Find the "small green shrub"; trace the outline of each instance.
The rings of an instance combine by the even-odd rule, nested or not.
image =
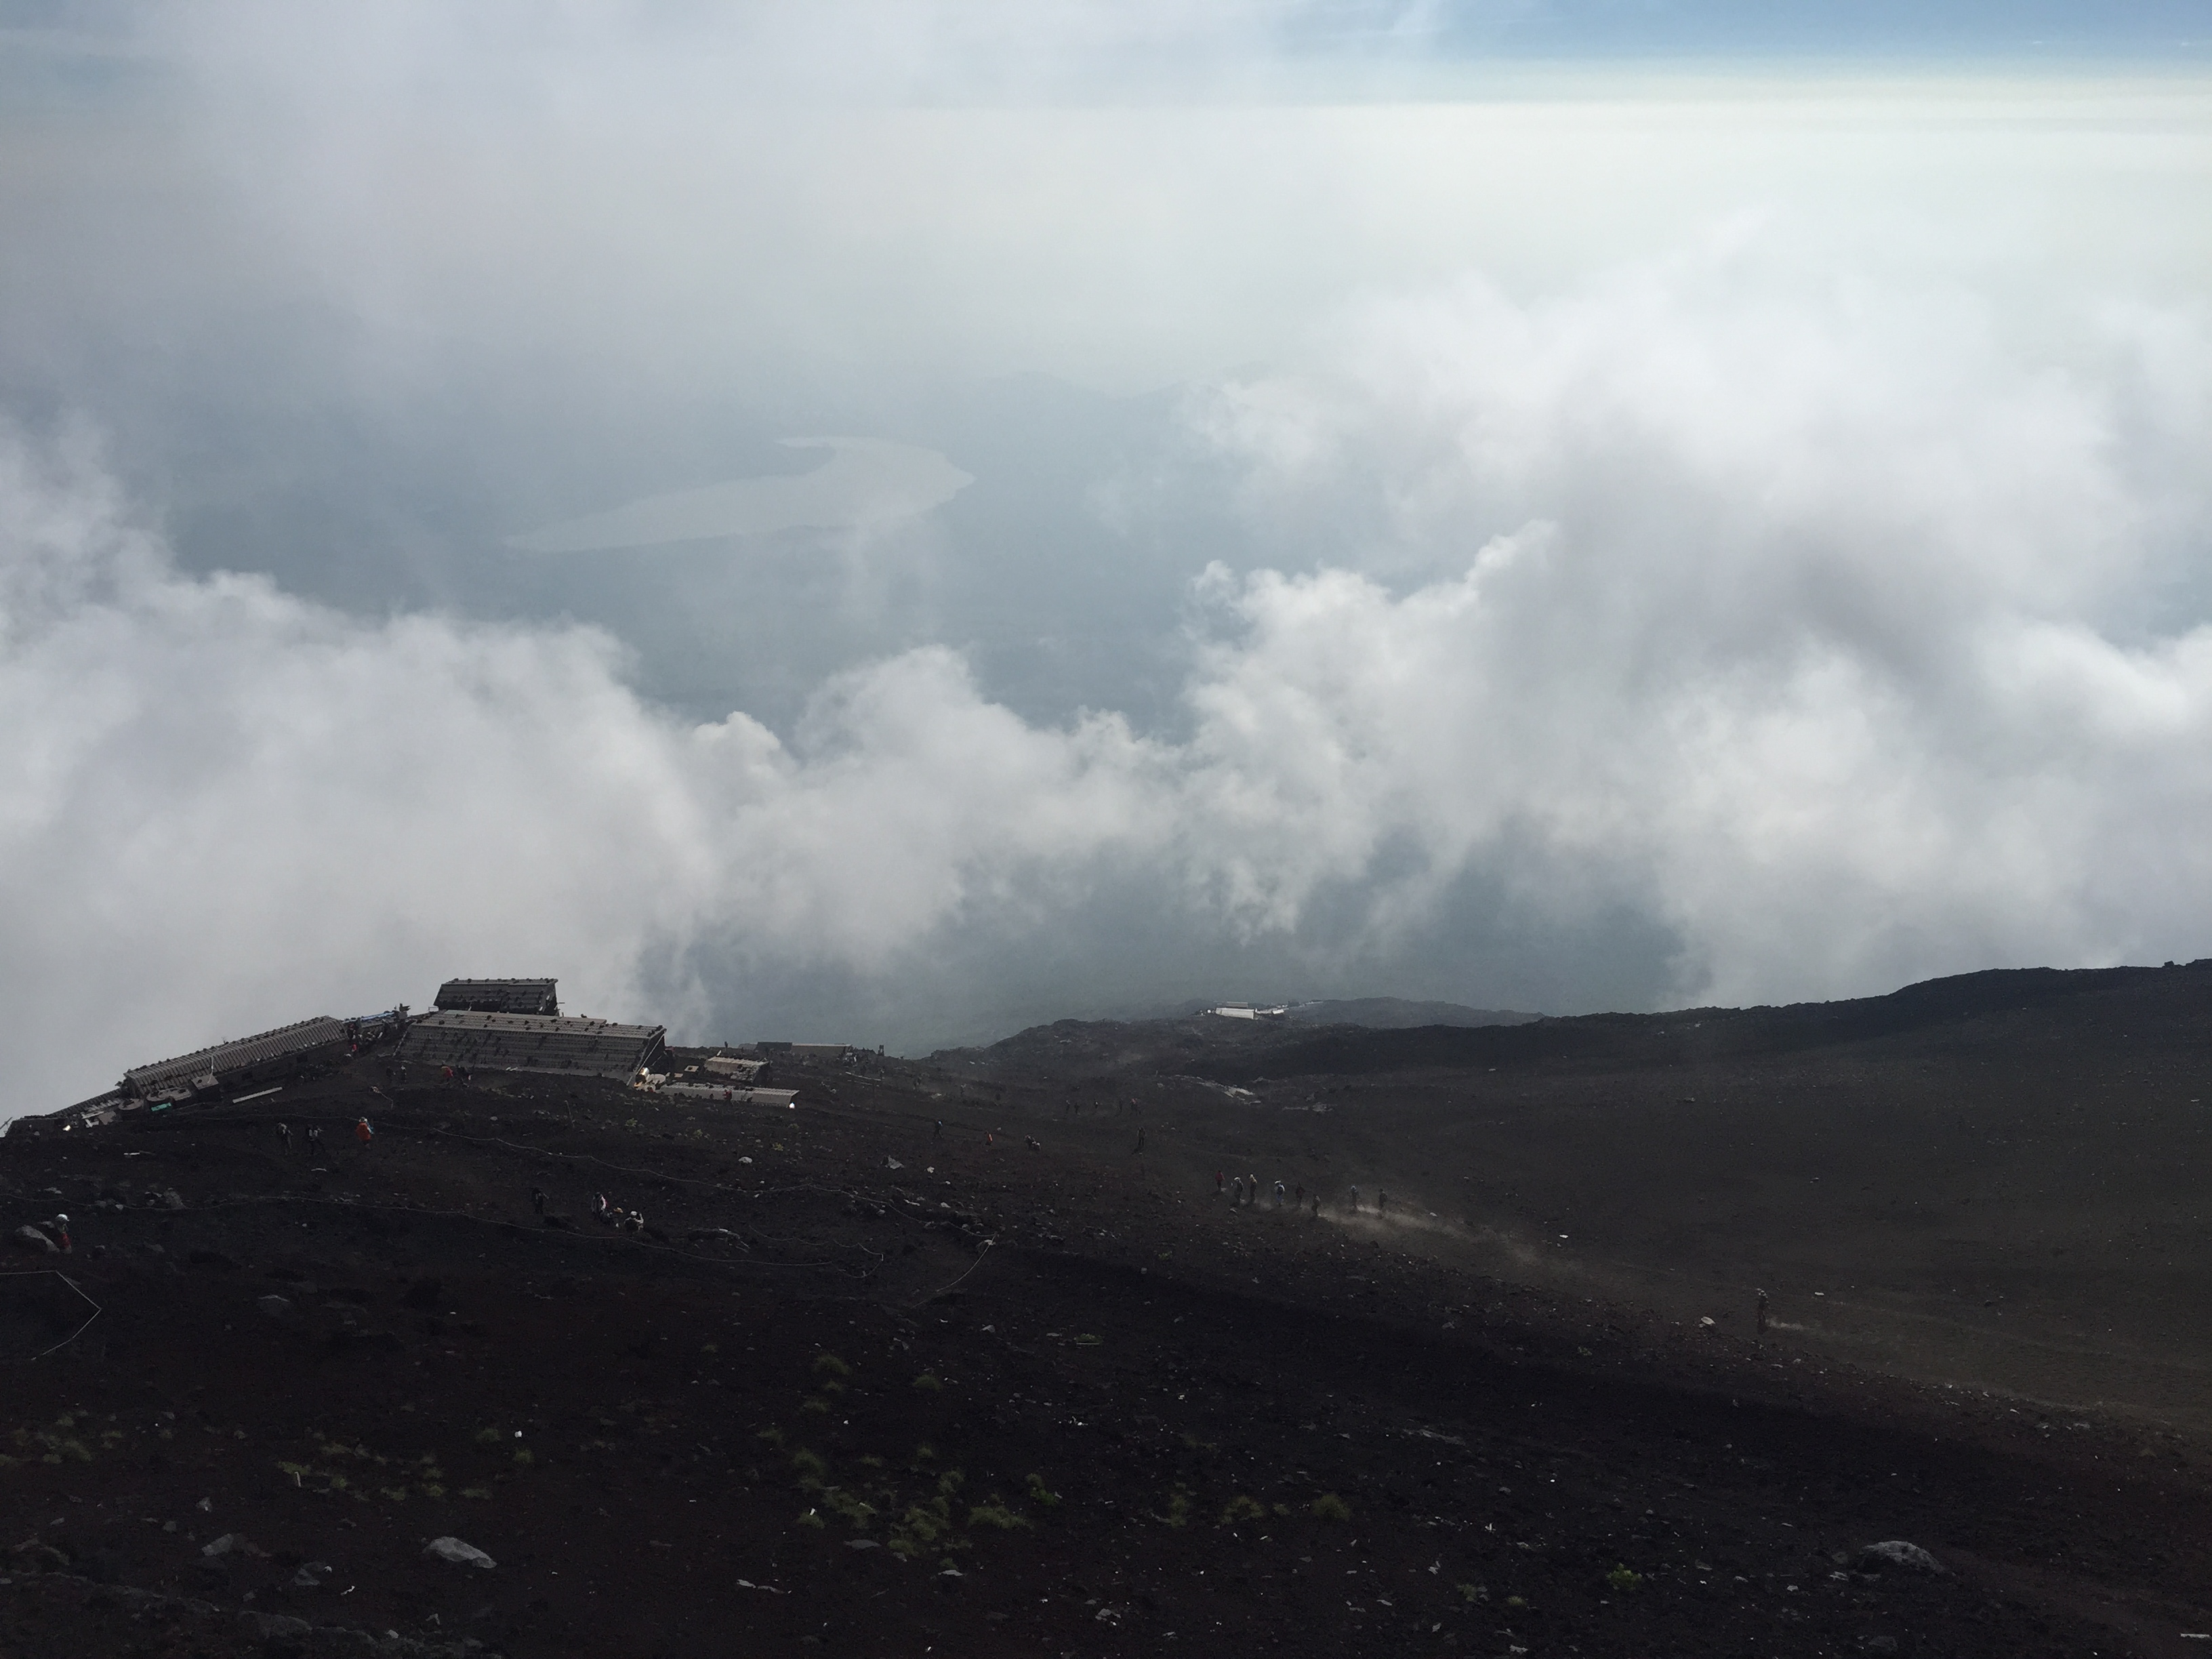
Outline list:
[[[1629,1569],[1624,1565],[1618,1565],[1605,1575],[1605,1582],[1615,1593],[1626,1594],[1637,1589],[1644,1582],[1643,1576]]]
[[[825,1529],[826,1523],[817,1510],[811,1509],[797,1517],[794,1524],[817,1530]]]
[[[1337,1494],[1327,1493],[1315,1499],[1310,1505],[1310,1511],[1318,1519],[1331,1522],[1348,1522],[1351,1518],[1351,1509]]]
[[[1040,1474],[1033,1472],[1027,1478],[1027,1492],[1030,1500],[1048,1509],[1058,1506],[1061,1501],[1060,1495],[1049,1490]]]
[[[988,1504],[971,1507],[968,1523],[970,1527],[984,1525],[1005,1531],[1029,1528],[1031,1523],[1024,1517],[1007,1509],[1001,1502],[994,1498]]]
[[[813,1363],[813,1369],[817,1375],[843,1378],[852,1375],[852,1367],[839,1357],[826,1352],[817,1355]]]
[[[942,1381],[932,1372],[924,1372],[915,1378],[912,1386],[917,1389],[932,1392],[939,1391],[945,1386]]]
[[[1486,1586],[1471,1583],[1459,1583],[1455,1588],[1464,1601],[1470,1604],[1488,1601],[1489,1594]]]
[[[1270,1514],[1266,1505],[1245,1496],[1238,1495],[1231,1499],[1221,1512],[1220,1524],[1231,1525],[1245,1520],[1265,1519]]]

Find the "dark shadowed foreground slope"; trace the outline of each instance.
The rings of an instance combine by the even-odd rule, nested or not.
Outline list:
[[[0,1653],[1154,1654],[1197,1644],[1213,1652],[1792,1656],[2192,1654],[2212,1622],[2212,1506],[2188,1368],[2201,1242],[2179,1211],[2203,974],[2063,980],[2032,1006],[1961,986],[1864,1006],[1447,1033],[1305,1033],[1195,1023],[1044,1028],[990,1052],[857,1070],[791,1065],[798,1110],[682,1105],[601,1084],[373,1093],[383,1080],[359,1065],[247,1105],[0,1141],[8,1226],[68,1207],[79,1252],[0,1283]],[[311,1160],[275,1124],[339,1126],[366,1110],[375,1146]],[[1862,1547],[1895,1538],[1925,1547],[1947,1571],[1879,1565]],[[2075,1385],[2126,1361],[2138,1382],[2094,1401]],[[628,1234],[588,1218],[599,1191],[646,1222]],[[1259,1176],[1259,1205],[1214,1196],[1215,1173]],[[489,1568],[424,1559],[447,1535],[484,1552]],[[1751,1284],[1769,1287],[1780,1328],[1753,1339]],[[2041,1364],[2050,1388],[2004,1385]]]

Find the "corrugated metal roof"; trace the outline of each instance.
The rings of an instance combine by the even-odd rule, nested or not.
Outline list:
[[[323,1015],[186,1054],[133,1068],[125,1073],[125,1083],[139,1092],[207,1074],[218,1077],[324,1045],[345,1042],[348,1032],[344,1022]]]
[[[397,1051],[395,1059],[406,1063],[629,1079],[661,1048],[665,1029],[582,1018],[441,1010],[413,1024]]]
[[[454,979],[446,981],[438,991],[433,1006],[442,1011],[470,1011],[547,1016],[557,1014],[556,980],[508,978],[505,979]]]

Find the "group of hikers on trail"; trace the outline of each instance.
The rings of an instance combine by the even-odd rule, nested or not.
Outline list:
[[[1263,1188],[1257,1175],[1231,1176],[1218,1170],[1215,1177],[1215,1196],[1227,1196],[1233,1207],[1247,1207],[1260,1205],[1264,1193],[1271,1198],[1271,1207],[1281,1209],[1287,1204],[1291,1210],[1310,1209],[1311,1215],[1317,1218],[1322,1210],[1322,1196],[1317,1190],[1309,1198],[1302,1183],[1288,1188],[1280,1178],[1273,1182],[1271,1188]],[[1355,1214],[1361,1210],[1360,1192],[1356,1183],[1348,1188],[1347,1206]],[[1375,1213],[1379,1216],[1388,1214],[1388,1194],[1378,1190],[1376,1195]]]
[[[304,1133],[305,1155],[311,1159],[321,1156],[325,1149],[324,1130],[319,1125],[308,1125]],[[361,1152],[366,1154],[373,1143],[375,1133],[368,1119],[365,1115],[357,1118],[353,1127],[353,1133]],[[289,1154],[294,1150],[294,1131],[289,1122],[279,1121],[275,1127],[284,1151]]]

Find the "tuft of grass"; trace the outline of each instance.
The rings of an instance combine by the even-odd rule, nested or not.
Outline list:
[[[1506,1600],[1505,1606],[1513,1608],[1525,1608],[1528,1604],[1524,1598],[1516,1595],[1509,1596]]]
[[[988,1504],[970,1507],[969,1526],[986,1525],[1004,1531],[1029,1528],[1031,1523],[1024,1517],[1008,1509],[994,1497]]]
[[[513,1454],[513,1462],[519,1466],[528,1467],[533,1465],[535,1462],[534,1453],[530,1448],[516,1448]]]
[[[487,1426],[477,1431],[473,1437],[478,1444],[496,1444],[504,1437],[500,1431],[494,1427]],[[325,1447],[325,1455],[331,1455],[331,1449]]]
[[[813,1363],[813,1370],[818,1375],[842,1378],[852,1376],[852,1366],[835,1354],[825,1352],[817,1355]]]
[[[1171,1528],[1180,1529],[1188,1525],[1190,1510],[1189,1495],[1184,1491],[1178,1489],[1170,1494],[1166,1506],[1166,1513],[1155,1517]]]
[[[1605,1581],[1610,1589],[1620,1594],[1627,1594],[1639,1588],[1644,1581],[1644,1576],[1627,1568],[1624,1564],[1620,1564],[1605,1575]]]
[[[796,1517],[795,1524],[818,1531],[825,1528],[826,1523],[817,1510],[811,1509]]]
[[[1238,1495],[1232,1498],[1224,1508],[1219,1517],[1220,1524],[1230,1525],[1246,1520],[1266,1519],[1270,1512],[1266,1505],[1248,1497]]]
[[[492,1495],[489,1487],[480,1486],[472,1486],[461,1489],[459,1495],[463,1499],[483,1500],[489,1500]]]
[[[757,1437],[775,1446],[781,1447],[785,1444],[786,1437],[782,1431],[779,1428],[772,1426],[757,1431]]]
[[[1472,1583],[1460,1583],[1454,1587],[1465,1603],[1471,1604],[1488,1601],[1489,1594],[1486,1586]]]
[[[1321,1520],[1333,1522],[1349,1522],[1352,1510],[1340,1497],[1334,1493],[1326,1493],[1312,1501],[1310,1507],[1311,1513]]]
[[[1028,1496],[1031,1501],[1048,1509],[1057,1507],[1062,1500],[1059,1494],[1049,1490],[1041,1475],[1033,1472],[1027,1476],[1026,1488]]]
[[[817,1454],[805,1448],[799,1448],[791,1453],[790,1461],[793,1468],[800,1473],[818,1477],[827,1475],[827,1467],[823,1459]]]
[[[802,1402],[800,1408],[803,1412],[822,1414],[828,1414],[832,1408],[830,1401],[818,1397],[810,1397]]]
[[[945,1386],[944,1382],[933,1373],[925,1371],[915,1378],[912,1386],[917,1389],[931,1392],[941,1391]]]

